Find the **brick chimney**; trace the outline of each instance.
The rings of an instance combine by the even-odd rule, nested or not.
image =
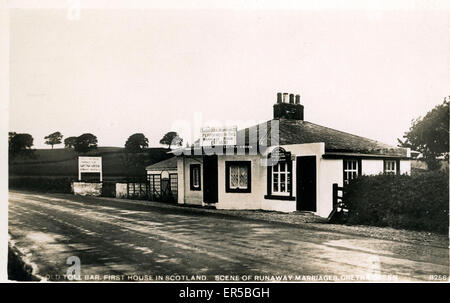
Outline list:
[[[285,93],[277,93],[277,103],[273,105],[274,111],[274,119],[278,119],[282,118],[284,119],[299,120],[304,120],[304,107],[300,103],[300,95],[297,95]]]

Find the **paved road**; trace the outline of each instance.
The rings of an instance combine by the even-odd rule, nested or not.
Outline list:
[[[370,279],[397,279],[401,281],[429,280],[430,275],[444,275],[449,278],[448,248],[383,240],[308,229],[297,227],[186,211],[186,208],[164,208],[157,204],[143,205],[113,199],[86,197],[58,194],[41,194],[26,192],[11,191],[9,198],[9,232],[14,245],[24,253],[27,260],[35,265],[36,275],[52,280],[62,279],[68,268],[67,258],[75,256],[80,259],[81,279],[86,280],[144,280],[161,278],[165,280],[220,279],[242,279],[244,275],[249,276],[251,280],[266,279],[314,280],[321,279],[347,280]]]

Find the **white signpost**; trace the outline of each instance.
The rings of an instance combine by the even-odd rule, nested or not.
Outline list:
[[[237,137],[237,126],[230,127],[201,127],[201,146],[219,146],[223,145],[227,146],[236,145]]]
[[[84,173],[99,173],[100,175],[100,182],[102,182],[102,157],[84,157],[80,156],[79,158],[78,156],[78,167],[79,181],[81,181],[81,174]]]

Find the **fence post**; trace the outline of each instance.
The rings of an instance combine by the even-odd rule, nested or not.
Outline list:
[[[333,183],[332,187],[333,189],[333,207],[334,209],[337,205],[338,201],[338,185],[337,183]]]

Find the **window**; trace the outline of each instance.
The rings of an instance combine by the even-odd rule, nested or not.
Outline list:
[[[161,194],[161,175],[159,174],[150,174],[152,175],[148,175],[150,196],[151,194],[152,196],[156,195],[157,196]]]
[[[384,160],[384,173],[387,174],[397,174],[397,161],[395,160]]]
[[[247,193],[251,192],[251,161],[228,161],[225,163],[226,173],[226,192],[242,192]]]
[[[193,190],[201,190],[201,181],[200,168],[200,164],[191,164],[190,167],[190,189]]]
[[[344,184],[348,184],[350,180],[351,180],[357,177],[359,173],[360,169],[360,165],[359,161],[355,159],[350,159],[352,160],[345,160],[343,161],[344,169]]]
[[[292,157],[291,152],[287,152],[283,148],[279,147],[268,154],[267,159],[267,193],[264,197],[264,199],[281,200],[287,200],[294,201],[295,199],[292,194],[292,182],[293,177],[292,170]]]
[[[287,162],[278,162],[276,165],[272,166],[272,182],[271,195],[290,195],[291,189],[291,170]]]
[[[178,192],[178,176],[175,172],[175,174],[169,174],[170,188],[171,191],[174,197],[176,197]]]

